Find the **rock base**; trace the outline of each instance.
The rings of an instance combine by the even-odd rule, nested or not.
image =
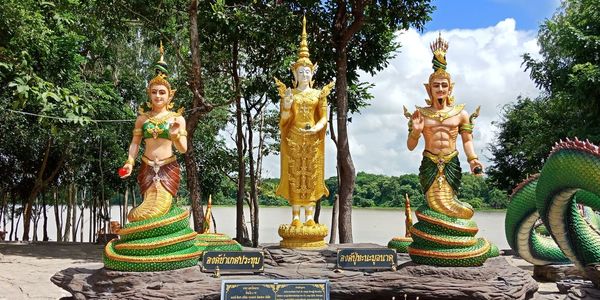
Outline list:
[[[565,279],[580,278],[587,278],[584,272],[580,270],[572,264],[564,264],[562,265],[545,265],[543,266],[535,265],[533,269],[533,276],[537,279],[541,281],[557,282]]]
[[[219,279],[200,271],[199,267],[171,271],[138,273],[113,271],[105,269],[68,268],[57,273],[50,279],[56,285],[70,292],[75,299],[97,298],[102,299],[220,299],[220,288],[222,279],[329,279],[331,299],[404,299],[404,294],[411,300],[418,296],[420,300],[433,299],[530,299],[537,290],[538,286],[529,273],[510,264],[505,257],[490,258],[482,267],[440,267],[417,265],[411,262],[406,254],[398,254],[399,267],[397,271],[365,272],[344,270],[336,272],[335,267],[337,248],[383,247],[375,244],[345,244],[331,246],[321,251],[310,251],[283,249],[276,245],[264,246],[265,262],[265,273],[254,275],[222,275]]]

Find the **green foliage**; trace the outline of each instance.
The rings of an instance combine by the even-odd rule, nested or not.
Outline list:
[[[523,98],[519,97],[516,102],[506,105],[502,112],[502,119],[495,125],[499,128],[498,137],[489,147],[492,154],[492,163],[487,172],[494,184],[503,191],[508,192],[529,175],[539,172],[554,143],[565,138],[587,139],[596,144],[600,143],[600,120],[598,116],[600,109],[600,42],[600,14],[596,13],[600,2],[596,0],[569,0],[563,2],[562,6],[551,19],[546,20],[541,26],[538,35],[538,41],[542,58],[538,61],[529,54],[524,54],[524,63],[534,82],[546,92],[536,99]]]
[[[540,27],[538,35],[538,41],[541,48],[542,60],[536,60],[526,53],[524,62],[536,84],[550,93],[550,97],[560,96],[568,98],[568,101],[580,107],[600,112],[600,88],[598,84],[600,80],[600,28],[600,16],[597,11],[600,4],[599,0],[566,0],[551,19],[546,20]]]

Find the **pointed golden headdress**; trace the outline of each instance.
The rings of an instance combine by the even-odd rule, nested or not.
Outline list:
[[[306,19],[304,15],[303,20],[303,26],[301,38],[300,47],[298,51],[298,58],[296,62],[292,65],[292,71],[296,69],[301,66],[305,66],[310,67],[312,71],[314,68],[314,64],[310,61],[309,56],[310,56],[308,46],[306,28]]]
[[[432,60],[432,67],[434,71],[430,76],[430,82],[434,78],[441,78],[450,79],[450,74],[446,72],[447,63],[446,59],[446,55],[448,48],[448,42],[441,38],[441,32],[438,38],[434,42],[430,44],[430,48],[434,56]]]
[[[148,82],[147,89],[147,94],[150,99],[152,86],[157,85],[162,85],[166,87],[169,93],[169,103],[167,107],[169,110],[173,108],[173,102],[172,100],[175,94],[176,90],[171,88],[170,84],[167,80],[168,72],[167,68],[168,66],[164,60],[164,49],[161,41],[159,50],[160,52],[160,60],[156,63],[154,67],[156,76]],[[152,109],[152,105],[151,101],[146,102],[146,106],[148,109]],[[144,113],[144,109],[142,104],[139,109],[140,113]]]
[[[429,95],[430,99],[426,99],[426,102],[431,106],[431,100],[433,97],[431,93],[430,86],[434,79],[447,79],[449,84],[452,90],[453,85],[450,74],[446,70],[447,66],[446,55],[449,46],[448,42],[443,39],[440,31],[438,38],[434,42],[430,44],[430,48],[433,54],[432,67],[434,71],[429,77],[429,81],[425,85],[427,91]],[[449,105],[452,105],[454,101],[453,97],[448,97]]]
[[[156,76],[149,81],[147,89],[148,94],[150,94],[152,85],[164,85],[168,90],[171,97],[175,91],[171,89],[170,83],[167,80],[168,73],[167,68],[168,67],[164,59],[164,49],[161,41],[159,50],[160,52],[160,60],[156,63],[154,67]]]

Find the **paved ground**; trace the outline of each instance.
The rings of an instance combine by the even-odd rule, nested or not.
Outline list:
[[[49,278],[57,272],[68,267],[85,265],[89,268],[102,268],[102,246],[98,245],[77,243],[58,243],[54,242],[36,243],[0,242],[0,300],[9,299],[57,299],[70,296],[70,294],[51,283]],[[563,299],[565,295],[559,295],[555,283],[540,283],[539,292],[535,295],[535,299]],[[533,274],[533,266],[522,259],[513,257],[510,262],[519,267],[529,271]]]

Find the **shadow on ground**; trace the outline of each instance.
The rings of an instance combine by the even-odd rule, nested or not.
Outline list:
[[[70,243],[48,242],[0,242],[0,254],[5,255],[27,256],[42,259],[74,259],[92,263],[102,262],[103,245],[84,243]]]

